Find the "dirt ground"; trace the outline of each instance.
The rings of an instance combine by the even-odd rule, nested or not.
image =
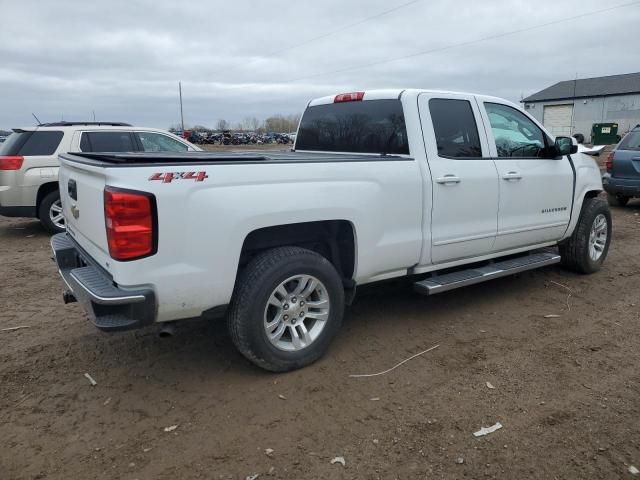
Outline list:
[[[347,312],[344,327],[325,359],[301,371],[276,376],[253,367],[234,350],[222,323],[188,322],[170,339],[158,338],[157,328],[107,335],[94,329],[76,303],[65,307],[61,300],[62,283],[50,258],[48,237],[35,220],[0,218],[0,328],[28,325],[27,329],[0,332],[0,479],[245,479],[259,473],[259,479],[369,479],[480,478],[609,479],[630,478],[629,465],[640,466],[640,201],[624,209],[614,208],[614,241],[604,269],[597,274],[583,277],[553,267],[426,298],[402,284],[388,284],[365,292]],[[349,374],[379,372],[435,344],[440,346],[385,375],[371,378],[349,378]],[[504,428],[478,439],[471,433],[500,421]],[[346,466],[329,462],[337,456],[345,457]],[[87,371],[98,383],[92,387],[84,376]]]

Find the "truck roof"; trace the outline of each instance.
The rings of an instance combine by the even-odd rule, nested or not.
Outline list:
[[[351,92],[352,93],[360,92],[364,94],[362,100],[399,99],[404,94],[435,93],[449,95],[477,95],[469,92],[464,92],[437,90],[410,88],[405,89],[381,89],[363,90]],[[335,99],[337,95],[344,95],[349,93],[338,93],[338,94],[321,97],[311,100],[308,105],[309,106],[328,104],[334,103]]]

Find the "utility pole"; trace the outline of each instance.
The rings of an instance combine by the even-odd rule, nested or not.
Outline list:
[[[572,136],[574,129],[575,107],[576,109],[576,89],[577,85],[578,73],[576,72],[574,81],[573,86],[573,104],[571,114],[571,120],[570,131],[569,136]]]
[[[181,82],[179,82],[179,91],[180,105],[181,121],[181,125],[182,131],[184,134],[184,123],[183,108],[182,97]]]

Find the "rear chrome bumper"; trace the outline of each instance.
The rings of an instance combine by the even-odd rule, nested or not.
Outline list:
[[[74,297],[83,307],[97,328],[104,331],[121,331],[139,328],[155,322],[157,309],[154,291],[150,289],[138,289],[132,290],[119,288],[106,272],[87,256],[66,233],[61,233],[51,237],[51,248],[61,276],[68,290],[64,293],[66,303]]]

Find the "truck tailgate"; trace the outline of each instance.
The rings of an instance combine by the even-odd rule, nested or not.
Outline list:
[[[91,256],[100,263],[104,263],[109,257],[104,215],[104,193],[106,173],[104,168],[68,161],[61,158],[61,167],[59,171],[59,185],[63,210],[69,235]]]

